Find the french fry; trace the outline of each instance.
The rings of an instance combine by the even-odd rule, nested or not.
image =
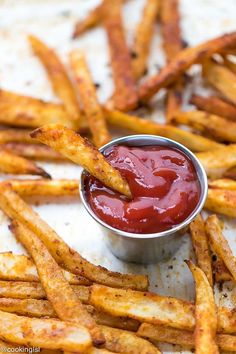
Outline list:
[[[53,149],[69,159],[85,168],[89,173],[100,180],[107,186],[118,191],[126,196],[131,197],[131,193],[127,182],[121,177],[120,173],[109,164],[101,153],[90,144],[88,140],[84,139],[73,131],[68,129],[61,125],[47,125],[32,132],[30,136],[41,142],[53,148]]]
[[[210,178],[214,179],[222,177],[225,173],[233,167],[236,166],[236,144],[231,144],[233,145],[224,146],[219,149],[210,151],[197,153],[196,155],[204,167],[207,174]]]
[[[230,179],[225,178],[221,179],[210,181],[208,183],[209,188],[217,189],[230,190],[235,191],[236,189],[236,181],[235,181],[231,179]]]
[[[52,177],[42,168],[38,166],[32,161],[30,161],[24,158],[0,149],[0,171],[4,173],[10,174],[23,175],[38,175],[43,177],[47,179]]]
[[[232,190],[228,190],[216,189],[209,188],[208,193],[207,199],[205,203],[204,207],[210,211],[215,213],[219,213],[230,217],[236,217],[236,192]]]
[[[30,318],[0,311],[0,338],[4,339],[5,341],[24,345],[50,349],[57,349],[74,352],[82,352],[91,347],[91,339],[88,330],[82,326],[68,322],[65,322],[52,319],[42,319]]]
[[[189,347],[193,348],[195,345],[193,332],[166,327],[162,326],[154,325],[143,323],[140,327],[137,334],[142,337],[150,339],[152,341],[164,342],[172,344],[180,345],[185,347]],[[216,339],[217,344],[219,348],[225,351],[236,352],[236,336],[221,334],[217,334]]]
[[[24,255],[17,255],[10,252],[0,253],[0,279],[3,280],[30,282],[39,282],[39,279],[36,267],[30,258]],[[79,285],[91,285],[91,282],[87,279],[81,276],[75,275],[63,270],[64,276],[70,284]]]
[[[30,134],[31,130],[25,129],[4,129],[0,130],[0,144],[4,144],[12,142],[23,143],[35,144],[36,142],[30,136]]]
[[[234,281],[236,280],[236,259],[233,254],[231,249],[227,241],[223,235],[219,221],[216,215],[212,215],[210,216],[209,216],[206,222],[206,230],[208,234],[211,245],[212,244],[213,248],[216,253],[216,255],[219,255],[228,269],[231,274],[232,274]]]
[[[38,214],[15,193],[10,186],[4,185],[4,188],[0,183],[0,206],[8,216],[19,221],[27,227],[39,237],[59,264],[64,268],[70,269],[72,273],[82,275],[91,280],[104,284],[117,287],[132,288],[142,290],[146,290],[148,286],[148,280],[147,276],[141,275],[121,274],[116,272],[112,272],[100,266],[96,266],[83,258],[79,253],[72,249],[57,235],[55,231],[40,218]]]
[[[78,125],[77,122],[71,121],[68,115],[62,105],[58,104],[45,102],[39,99],[21,95],[4,90],[0,90],[0,123],[6,125],[18,127],[37,128],[45,124],[52,123],[60,123],[64,125],[73,129],[78,129]]]
[[[233,279],[233,278],[223,261],[219,255],[216,255],[216,253],[213,248],[211,244],[212,258],[212,267],[215,281],[218,283],[220,283],[226,281],[232,281]]]
[[[229,59],[228,57],[224,57],[224,65],[228,68],[235,74],[236,74],[236,64]]]
[[[90,333],[94,344],[97,345],[104,343],[104,336],[94,320],[86,310],[77,296],[65,278],[61,269],[44,244],[32,231],[14,219],[11,224],[10,229],[27,250],[32,257],[35,263],[39,276],[40,280],[50,302],[55,312],[61,320],[68,321],[80,324],[86,327]]]
[[[231,102],[231,103],[236,104],[236,75],[233,73],[227,68],[221,64],[218,64],[212,61],[208,61],[204,63],[203,68],[203,76],[207,81],[209,83],[221,93],[225,98]]]
[[[216,96],[205,97],[196,95],[193,95],[190,100],[190,103],[195,105],[199,110],[205,111],[212,114],[218,115],[233,121],[236,121],[236,107],[235,107],[227,102]]]
[[[134,43],[132,49],[133,56],[132,61],[132,65],[134,76],[137,80],[143,75],[146,69],[150,46],[153,34],[154,27],[159,12],[160,4],[160,0],[146,0],[143,11],[142,17],[140,21],[137,26],[136,30]]]
[[[200,63],[210,56],[215,53],[220,53],[227,48],[232,47],[236,42],[236,32],[232,32],[205,42],[201,44],[194,47],[184,49],[166,66],[161,70],[161,72],[149,78],[140,85],[139,90],[139,97],[142,101],[146,101],[148,99],[161,89],[171,85],[178,79],[180,75],[184,73],[190,66],[196,63]]]
[[[206,234],[204,221],[200,213],[190,225],[190,229],[193,247],[195,252],[197,263],[199,267],[205,274],[212,288],[213,282],[212,269],[210,252],[208,243],[208,239]]]
[[[218,140],[223,141],[234,143],[236,142],[236,135],[235,131],[236,129],[236,122],[230,121],[224,118],[217,115],[210,114],[206,112],[202,111],[189,111],[187,112],[176,112],[173,117],[174,121],[179,124],[183,124],[194,128],[200,132],[205,133],[209,133],[210,135]]]
[[[193,275],[195,281],[196,287],[195,314],[195,321],[196,319],[194,337],[195,335],[195,353],[198,354],[215,354],[219,353],[218,347],[216,343],[217,318],[217,314],[213,291],[210,285],[204,272],[200,268],[195,266],[191,261],[186,261]]]
[[[89,127],[92,133],[93,141],[96,146],[99,147],[103,146],[111,140],[111,138],[107,129],[106,122],[103,111],[98,101],[96,93],[96,89],[93,83],[92,77],[87,64],[84,56],[80,51],[74,50],[70,55],[70,64],[74,77],[75,82],[75,86],[77,89],[84,112],[87,118]]]
[[[111,62],[113,76],[115,87],[115,91],[113,97],[114,106],[120,110],[132,110],[137,105],[138,97],[135,82],[133,75],[131,57],[126,43],[122,21],[121,14],[122,0],[117,0],[115,1],[104,1],[104,9],[106,16],[104,16],[104,24],[107,35],[109,47]]]
[[[162,125],[152,121],[133,116],[117,111],[112,111],[106,110],[106,115],[108,123],[123,128],[128,129],[137,133],[142,134],[150,134],[163,136],[177,141],[181,143],[193,151],[205,151],[214,150],[218,148],[224,146],[204,137],[183,130],[173,126],[167,125]]]
[[[46,70],[54,91],[56,95],[60,98],[64,105],[66,111],[72,119],[77,121],[79,126],[79,123],[81,114],[74,89],[67,74],[66,70],[55,51],[49,47],[35,36],[30,35],[28,38],[31,45],[32,49],[42,63]]]
[[[19,156],[31,159],[43,160],[50,161],[60,161],[64,159],[63,156],[46,146],[38,144],[30,144],[22,143],[8,142],[10,143],[0,144],[0,153],[2,150],[9,153],[19,155]]]
[[[78,180],[62,179],[57,180],[39,179],[21,179],[23,180],[17,179],[9,179],[0,183],[5,183],[10,184],[13,190],[22,196],[26,197],[37,196],[51,196],[55,197],[68,196],[79,196],[79,185]]]

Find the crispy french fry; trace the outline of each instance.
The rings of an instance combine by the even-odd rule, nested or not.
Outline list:
[[[215,189],[209,188],[208,193],[207,199],[205,203],[204,207],[212,212],[218,213],[231,217],[236,217],[236,191],[230,190]]]
[[[167,123],[172,123],[174,115],[176,114],[176,112],[180,111],[182,103],[182,99],[183,83],[181,79],[179,79],[177,83],[169,88],[167,93],[166,110],[166,119]]]
[[[106,115],[108,123],[123,128],[128,129],[137,133],[142,134],[150,134],[163,136],[177,141],[181,143],[190,149],[194,151],[205,151],[214,150],[218,148],[224,146],[211,140],[200,136],[169,125],[162,125],[152,121],[133,116],[117,111],[112,111],[106,110]]]
[[[55,197],[68,196],[79,196],[79,185],[78,180],[62,179],[57,180],[39,179],[33,179],[25,180],[27,179],[22,180],[18,179],[9,179],[0,183],[5,183],[10,184],[13,190],[22,196],[51,196]]]
[[[14,219],[11,224],[10,229],[27,250],[32,257],[35,263],[39,276],[40,280],[48,298],[55,312],[61,320],[68,321],[80,324],[88,328],[94,344],[97,345],[104,343],[104,337],[101,331],[92,317],[86,310],[77,296],[65,278],[61,269],[44,244],[32,231]]]
[[[200,213],[190,225],[190,229],[193,247],[195,252],[197,263],[199,267],[205,274],[206,275],[210,285],[213,286],[212,267],[211,262],[210,249],[209,251],[208,239],[206,234],[204,221]]]
[[[43,160],[50,161],[60,161],[64,159],[63,156],[46,146],[38,144],[30,144],[22,143],[8,142],[10,143],[0,144],[0,153],[2,150],[9,153],[19,155],[19,156],[31,159]]]
[[[117,109],[124,110],[129,110],[133,109],[137,105],[138,97],[135,82],[133,75],[131,57],[126,43],[122,21],[121,14],[122,0],[110,1],[109,0],[104,2],[104,10],[106,15],[104,18],[104,25],[106,30],[108,41],[114,82],[115,84],[115,91],[113,97],[114,105]]]
[[[165,67],[161,71],[161,72],[149,78],[140,85],[139,90],[139,98],[143,101],[147,100],[162,88],[172,85],[179,77],[182,74],[193,64],[202,62],[208,57],[215,53],[221,53],[225,49],[233,46],[236,42],[236,32],[232,32],[205,42],[201,44],[194,47],[184,49]]]
[[[236,280],[236,259],[233,254],[231,249],[227,241],[223,235],[219,221],[216,215],[212,215],[210,216],[209,216],[206,222],[206,230],[208,234],[210,242],[211,243],[216,254],[220,256],[226,266],[231,274],[232,274],[234,281]]]
[[[132,288],[142,290],[146,290],[148,286],[148,280],[147,276],[141,275],[121,274],[116,272],[112,272],[100,266],[96,266],[83,258],[79,253],[72,249],[57,235],[55,231],[40,218],[38,214],[15,193],[10,186],[0,185],[0,206],[7,214],[10,217],[17,220],[26,226],[39,237],[59,264],[64,268],[70,269],[72,273],[82,275],[91,280],[108,285],[117,287]]]
[[[164,342],[193,348],[195,345],[193,332],[166,327],[162,326],[154,325],[143,323],[140,327],[137,334],[142,337],[150,339],[152,341]],[[221,334],[217,334],[216,339],[217,344],[219,348],[225,351],[236,352],[236,336]]]
[[[61,125],[47,125],[32,132],[30,136],[41,142],[53,148],[53,149],[74,162],[80,165],[110,188],[114,189],[131,198],[131,193],[127,182],[121,177],[120,173],[109,164],[100,152],[91,145],[88,140],[84,139],[73,131],[68,129]]]
[[[45,178],[51,178],[51,176],[42,168],[38,166],[32,161],[30,161],[24,158],[8,152],[0,149],[0,171],[8,174],[25,175],[37,175],[41,176]]]
[[[0,130],[0,144],[4,144],[12,142],[23,143],[35,144],[36,142],[30,136],[30,134],[31,130],[23,129],[2,129],[4,130]],[[0,94],[1,96],[1,92]]]
[[[0,253],[0,279],[7,280],[29,282],[39,282],[39,279],[36,267],[30,258],[24,255],[17,255],[10,252]],[[63,270],[64,276],[70,284],[79,285],[91,285],[91,282],[87,279],[81,276],[77,276],[73,274]]]
[[[208,112],[212,114],[218,115],[233,121],[236,121],[236,107],[235,107],[227,102],[216,96],[205,97],[196,95],[193,95],[190,100],[190,103],[193,104],[200,110]]]
[[[225,178],[221,179],[210,181],[208,183],[209,188],[217,189],[230,190],[235,191],[236,189],[236,181],[231,179]]]
[[[146,69],[149,52],[155,23],[156,22],[160,6],[160,0],[146,0],[143,11],[142,17],[140,21],[137,26],[136,30],[134,43],[132,49],[133,56],[132,63],[133,72],[136,79],[139,79],[144,73]]]
[[[232,281],[233,279],[233,278],[223,261],[221,257],[218,255],[216,255],[216,253],[213,248],[211,244],[212,258],[212,267],[215,281],[218,283],[220,283],[226,281]]]
[[[230,69],[235,75],[236,73],[236,64],[229,59],[228,57],[224,57],[224,65]]]
[[[91,130],[94,144],[98,147],[102,146],[109,142],[111,138],[107,129],[105,116],[97,98],[96,91],[95,87],[93,83],[92,77],[87,64],[85,58],[81,52],[75,49],[70,55],[70,63],[74,77],[75,81],[75,86],[77,89],[83,109],[87,118],[90,130]]]
[[[219,353],[218,347],[216,343],[217,318],[217,314],[213,291],[210,285],[204,272],[200,268],[195,266],[191,261],[186,261],[193,275],[195,281],[196,287],[195,315],[196,322],[195,325],[195,354],[215,354]]]
[[[49,123],[60,123],[66,126],[74,129],[78,129],[78,125],[77,122],[71,121],[70,118],[64,109],[62,105],[58,104],[45,102],[39,99],[21,95],[4,90],[0,90],[0,122],[1,124],[19,127],[36,128]]]
[[[232,103],[236,105],[236,75],[233,73],[227,68],[221,64],[218,64],[212,61],[208,61],[204,63],[203,68],[203,77],[215,88],[228,100]]]
[[[79,124],[81,114],[74,89],[67,74],[66,70],[55,51],[49,47],[35,36],[30,35],[28,38],[32,48],[34,52],[40,60],[44,66],[46,70],[54,91],[56,95],[60,98],[64,105],[67,112],[72,119],[78,121],[78,126]]]
[[[91,339],[88,330],[82,326],[69,322],[65,322],[52,319],[39,319],[20,316],[0,311],[0,337],[6,341],[9,342],[20,344],[49,349],[57,349],[81,353],[91,346]]]
[[[231,144],[233,145],[224,146],[219,149],[210,151],[197,153],[196,155],[199,159],[205,169],[206,172],[209,177],[213,179],[223,177],[226,172],[226,171],[235,166],[236,166],[236,144]]]
[[[233,143],[236,143],[236,122],[230,121],[222,117],[215,115],[202,111],[189,111],[187,112],[176,112],[173,117],[173,119],[176,123],[181,124],[187,125],[194,128],[200,132],[205,133],[209,133],[213,137],[221,141],[225,141]]]

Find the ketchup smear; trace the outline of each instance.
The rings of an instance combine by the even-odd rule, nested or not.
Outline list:
[[[87,199],[92,209],[97,216],[106,223],[113,227],[127,232],[144,234],[160,232],[171,228],[182,222],[193,212],[197,205],[200,197],[200,186],[196,171],[194,166],[190,159],[183,153],[176,149],[157,146],[134,147],[124,146],[114,146],[105,150],[104,155],[111,165],[120,171],[122,175],[128,182],[133,197],[131,201],[125,197],[105,186],[99,181],[91,175],[87,175],[85,182],[86,194]]]

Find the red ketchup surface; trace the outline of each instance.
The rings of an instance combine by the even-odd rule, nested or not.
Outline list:
[[[111,165],[120,171],[122,175],[128,182],[133,197],[131,201],[125,197],[105,186],[99,181],[91,175],[87,175],[85,182],[86,194],[86,198],[95,214],[103,221],[113,227],[127,232],[144,234],[147,233],[154,233],[170,229],[182,222],[193,212],[197,205],[200,197],[200,186],[196,171],[194,166],[190,159],[183,153],[176,149],[158,146],[133,147],[125,146],[114,146],[105,150],[104,155]]]

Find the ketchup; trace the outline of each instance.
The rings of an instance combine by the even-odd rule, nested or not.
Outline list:
[[[122,175],[128,182],[133,197],[131,201],[125,197],[105,186],[95,178],[88,174],[85,181],[86,195],[88,201],[95,214],[102,220],[114,228],[133,233],[140,233],[140,234],[160,232],[171,228],[182,222],[193,212],[197,205],[200,197],[200,186],[196,171],[194,166],[190,159],[183,153],[176,149],[158,146],[133,147],[125,146],[113,146],[105,150],[104,155],[111,165],[120,171]]]

